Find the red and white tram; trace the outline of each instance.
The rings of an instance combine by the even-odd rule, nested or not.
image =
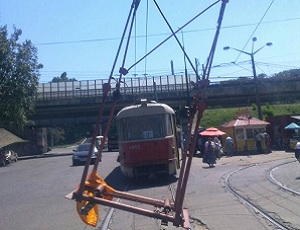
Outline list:
[[[122,109],[117,115],[119,146],[119,159],[122,173],[126,176],[132,178],[143,176],[153,177],[159,174],[164,174],[175,175],[177,166],[179,166],[178,162],[179,154],[177,146],[176,123],[174,110],[172,108],[165,104],[153,102],[149,102],[145,99],[142,99],[140,104],[129,106]]]

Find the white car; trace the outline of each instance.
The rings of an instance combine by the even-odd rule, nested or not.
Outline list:
[[[18,160],[18,154],[12,150],[6,150],[5,153],[6,163],[11,164],[13,162],[17,162]]]
[[[83,143],[85,144],[81,144],[75,149],[77,150],[73,150],[74,152],[72,158],[72,160],[73,166],[78,165],[81,163],[85,163],[87,159],[90,147],[90,143]],[[98,151],[96,147],[94,146],[91,159],[91,163],[95,163],[97,156],[98,155],[96,155]]]

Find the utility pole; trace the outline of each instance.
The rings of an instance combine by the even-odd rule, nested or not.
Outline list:
[[[256,71],[254,56],[259,51],[266,46],[272,46],[272,43],[270,42],[267,43],[263,46],[255,51],[253,51],[254,47],[254,42],[258,41],[256,37],[253,37],[252,40],[252,49],[250,54],[250,52],[246,52],[242,50],[235,48],[227,46],[222,49],[227,50],[232,49],[245,54],[249,55],[251,58],[252,69],[253,73],[253,77],[255,82],[255,86],[256,102],[258,113],[258,117],[261,121],[263,117],[262,118],[261,102],[260,97],[259,86]]]

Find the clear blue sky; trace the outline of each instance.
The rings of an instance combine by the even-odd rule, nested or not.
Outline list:
[[[0,22],[1,26],[7,25],[10,34],[14,25],[23,31],[21,40],[30,39],[38,49],[39,62],[44,65],[41,74],[40,82],[50,82],[53,77],[60,76],[62,72],[67,72],[68,77],[80,80],[107,79],[111,70],[132,0],[92,0],[86,1],[72,0],[5,0],[0,3]],[[254,47],[254,51],[268,42],[272,42],[274,46],[262,48],[255,56],[256,65],[258,74],[263,73],[270,75],[289,69],[300,68],[300,0],[229,0],[226,9],[218,44],[216,51],[210,79],[245,76],[251,76],[252,72],[249,55],[243,54],[233,50],[224,51],[223,46],[230,46],[250,53],[252,48],[252,37],[258,37]],[[129,67],[169,35],[170,31],[159,14],[152,0],[141,0],[125,67]],[[178,38],[184,41],[186,51],[192,61],[198,58],[200,65],[204,64],[210,50],[221,2],[183,29],[183,33],[178,33]],[[173,60],[175,74],[184,73],[184,66],[183,55],[175,39],[171,39],[129,72],[127,76],[131,77],[135,74],[141,78],[145,73],[149,75],[164,75],[171,74],[170,61]],[[215,1],[211,0],[156,0],[174,30],[183,25]],[[119,60],[115,73],[116,75],[123,59]],[[192,68],[188,65],[188,72],[193,73]],[[148,24],[145,23],[148,14]],[[235,60],[236,64],[229,64]]]

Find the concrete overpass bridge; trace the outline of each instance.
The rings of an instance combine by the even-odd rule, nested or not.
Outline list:
[[[95,123],[97,118],[103,95],[103,85],[108,80],[88,80],[84,81],[44,83],[39,85],[38,92],[36,99],[37,103],[35,113],[31,118],[35,123],[36,127],[40,127],[59,126],[65,124]],[[194,94],[193,89],[193,85],[196,80],[195,75],[190,75],[186,77],[183,75],[169,75],[164,76],[141,78],[124,78],[121,87],[121,97],[118,102],[116,113],[125,106],[130,105],[142,98],[158,101],[170,105],[173,109],[177,110],[187,105],[188,93],[191,99]],[[257,102],[255,101],[256,92],[254,80],[249,78],[236,80],[227,81],[211,84],[207,90],[207,103],[208,107],[220,106],[224,107],[247,106]],[[300,81],[294,79],[289,81],[264,79],[259,79],[258,86],[260,99],[262,103],[288,102],[300,100]],[[112,89],[109,94],[107,102],[104,111],[104,119],[109,113],[113,98],[113,93],[115,85],[112,80]]]

